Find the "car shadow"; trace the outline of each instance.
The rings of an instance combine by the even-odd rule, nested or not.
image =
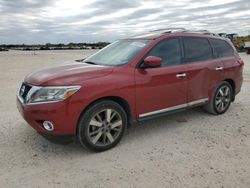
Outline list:
[[[202,118],[202,120],[204,115],[204,119],[209,114],[204,112],[200,107],[196,108],[190,109],[180,112],[172,114],[168,114],[163,116],[137,123],[135,125],[131,125],[127,130],[125,135],[123,139],[125,141],[122,143],[126,144],[126,140],[137,140],[138,137],[143,134],[144,136],[148,136],[154,134],[156,134],[160,132],[164,132],[168,131],[170,132],[174,129],[184,126],[188,126],[188,122],[191,121],[197,117]]]

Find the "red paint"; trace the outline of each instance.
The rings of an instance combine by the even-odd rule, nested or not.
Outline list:
[[[57,135],[72,135],[76,134],[78,120],[81,114],[90,104],[99,99],[107,97],[118,97],[126,101],[129,106],[131,115],[134,120],[138,119],[140,114],[154,111],[186,103],[205,98],[210,98],[214,90],[219,83],[224,80],[232,80],[235,85],[235,92],[239,93],[242,83],[242,71],[244,62],[239,57],[236,52],[234,57],[216,59],[188,64],[165,67],[158,67],[161,63],[160,58],[152,57],[146,59],[145,65],[149,67],[155,67],[157,68],[139,68],[138,65],[145,57],[148,52],[159,42],[169,38],[187,36],[209,37],[216,38],[212,36],[203,36],[195,34],[189,34],[177,33],[164,35],[155,38],[150,36],[152,43],[127,64],[115,67],[91,65],[82,63],[77,63],[44,69],[26,76],[25,82],[31,85],[40,86],[61,86],[80,85],[81,89],[72,96],[64,101],[54,103],[46,104],[26,105],[17,100],[17,105],[20,112],[26,121],[35,129],[39,132]],[[55,130],[51,132],[46,131],[41,125],[41,120],[47,120],[53,122],[55,126]],[[181,78],[177,78],[175,74],[181,74],[186,73],[186,77]],[[223,71],[215,71],[215,67],[223,67]]]
[[[176,78],[176,74],[187,71],[186,65],[178,66],[165,67],[149,69],[136,69],[135,71],[136,93],[135,91],[136,97],[136,101],[137,117],[139,113],[140,114],[153,111],[177,105],[183,104],[187,102],[187,78]]]
[[[150,56],[146,58],[145,57],[143,64],[145,68],[151,68],[160,67],[161,65],[161,60],[162,62],[161,58],[157,57]]]

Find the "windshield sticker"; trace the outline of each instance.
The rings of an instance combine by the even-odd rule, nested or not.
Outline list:
[[[141,42],[134,42],[129,45],[131,45],[136,46],[142,48],[146,45],[147,44],[145,44]]]

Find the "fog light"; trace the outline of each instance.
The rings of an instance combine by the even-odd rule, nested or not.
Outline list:
[[[53,123],[52,123],[49,121],[45,121],[43,122],[43,126],[46,130],[51,131],[55,130],[54,129],[54,127]]]

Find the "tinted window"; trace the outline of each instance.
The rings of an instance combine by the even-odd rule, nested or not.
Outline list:
[[[222,40],[214,39],[210,39],[210,40],[215,52],[215,55],[218,57],[225,57],[232,56],[234,55],[234,51],[230,45],[226,42]]]
[[[153,49],[149,54],[149,56],[156,56],[162,58],[162,66],[177,65],[181,63],[181,51],[179,39],[175,38],[176,39],[171,39],[163,41],[156,45]]]
[[[189,62],[202,61],[210,59],[213,57],[212,53],[212,49],[210,45],[208,40],[204,38],[186,37],[184,39],[183,37],[184,49],[185,56],[184,60],[185,62]]]

